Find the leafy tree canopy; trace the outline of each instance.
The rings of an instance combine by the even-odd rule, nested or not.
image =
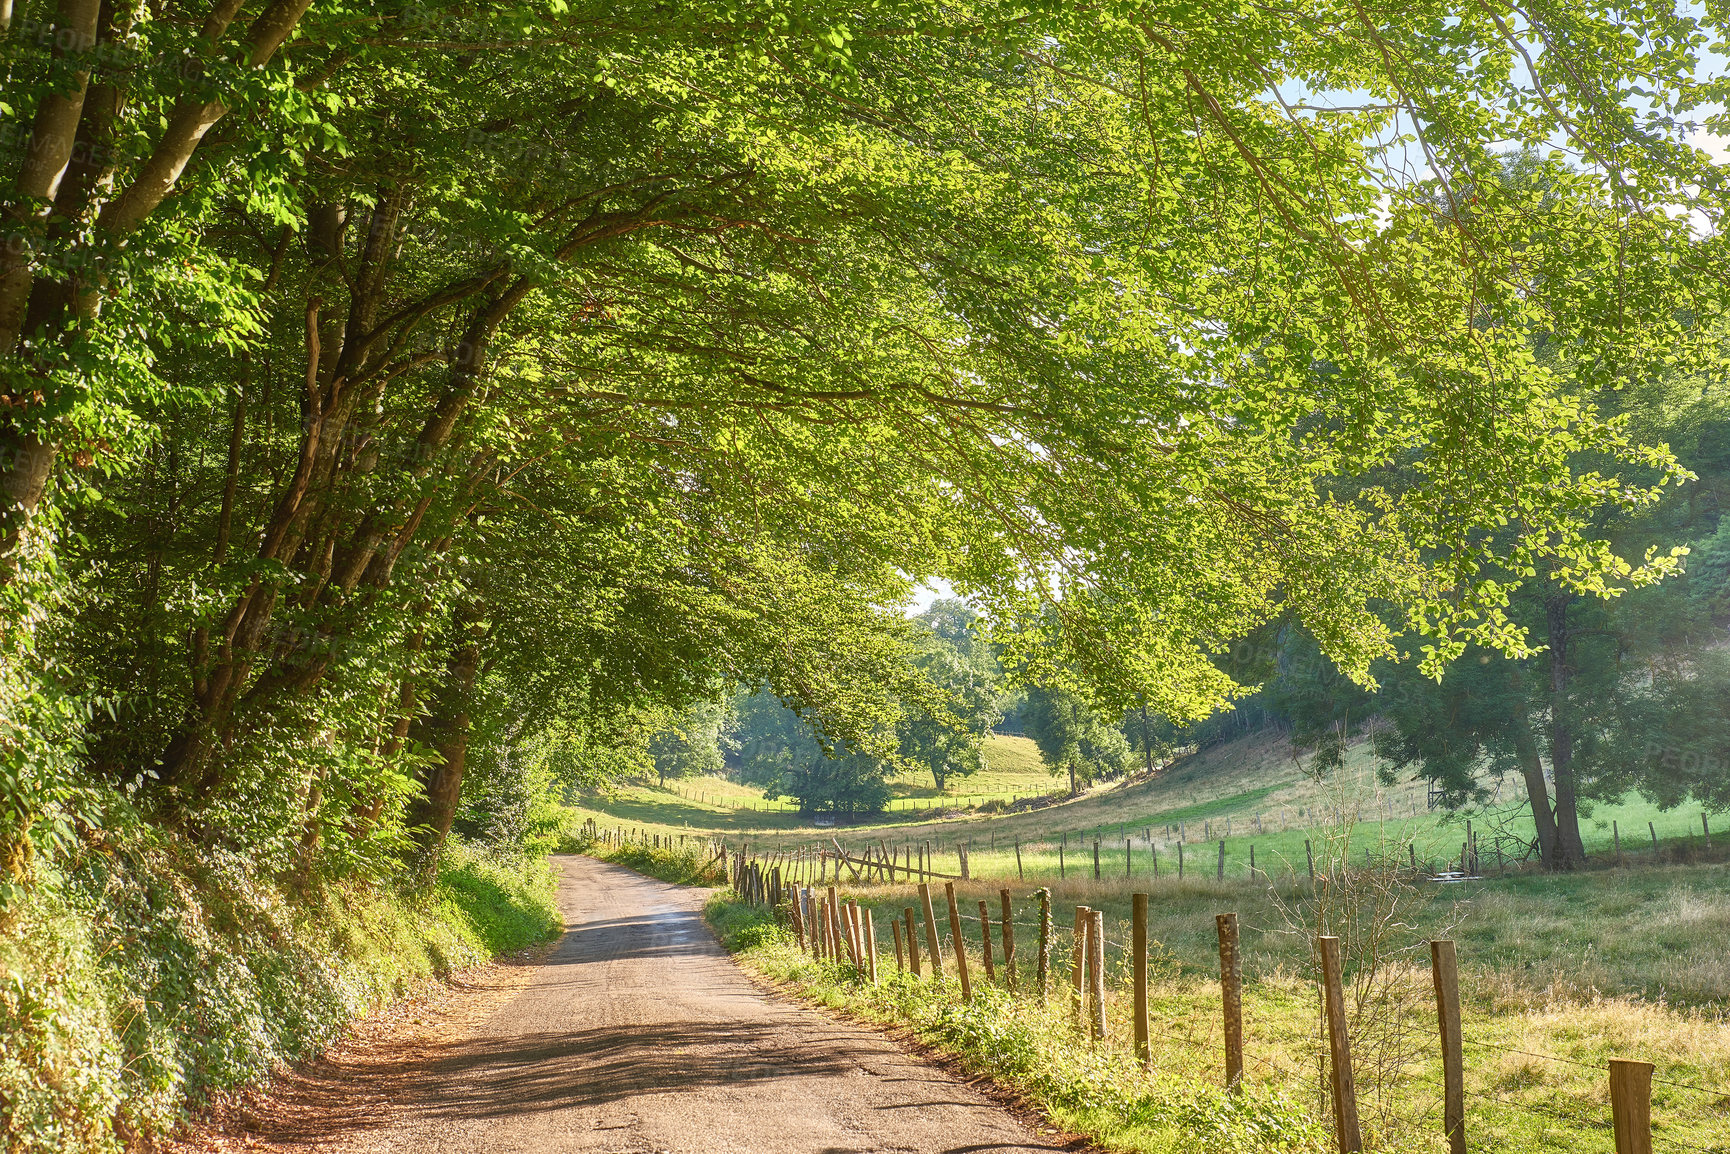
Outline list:
[[[1641,585],[1674,569],[1673,557],[1616,552],[1598,511],[1641,507],[1682,476],[1671,455],[1603,400],[1614,388],[1715,363],[1723,287],[1718,176],[1685,139],[1687,115],[1723,93],[1694,79],[1720,20],[1585,0],[1551,12],[1408,2],[1287,10],[786,0],[720,4],[218,3],[204,10],[28,0],[9,7],[0,85],[9,151],[0,181],[0,572],[5,852],[92,782],[138,795],[165,818],[280,850],[413,828],[434,845],[453,819],[471,742],[624,731],[650,707],[684,708],[721,682],[767,683],[861,751],[891,745],[909,642],[892,609],[923,578],[942,574],[981,611],[1012,666],[1118,714],[1142,704],[1178,720],[1206,715],[1237,688],[1211,656],[1285,613],[1357,682],[1414,634],[1435,664],[1474,644],[1525,659],[1532,635],[1506,605],[1510,584],[1537,575],[1579,596]],[[1541,191],[1498,178],[1508,144],[1548,149]],[[1536,332],[1566,357],[1534,356]]]

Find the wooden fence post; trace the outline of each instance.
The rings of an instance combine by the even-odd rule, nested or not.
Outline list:
[[[1100,842],[1096,839],[1093,843],[1093,858],[1094,874],[1095,880],[1101,880],[1100,853]]]
[[[1066,879],[1066,870],[1064,854],[1064,845],[1060,842],[1059,851],[1060,880]]]
[[[1612,1059],[1609,1064],[1610,1089],[1616,1154],[1653,1154],[1650,1118],[1650,1088],[1654,1065],[1646,1062]]]
[[[908,953],[910,971],[915,978],[921,977],[921,962],[915,911],[913,907],[907,907],[904,912],[906,945]]]
[[[1125,845],[1125,874],[1126,878],[1132,877],[1132,862],[1131,839],[1126,839],[1124,843]]]
[[[1002,949],[1007,988],[1012,991],[1018,988],[1018,976],[1016,967],[1011,895],[1009,889],[1000,889]]]
[[[1223,882],[1225,869],[1226,847],[1226,843],[1223,839],[1218,842],[1218,854],[1217,881]]]
[[[1083,1014],[1085,990],[1086,937],[1089,909],[1084,906],[1076,906],[1073,929],[1071,982],[1072,988],[1072,1016],[1077,1030],[1081,1029],[1084,1021]]]
[[[1612,821],[1614,850],[1616,863],[1620,867],[1623,863],[1622,851],[1619,836],[1619,827],[1617,821]]]
[[[1357,1112],[1342,982],[1340,943],[1336,936],[1323,936],[1316,939],[1320,953],[1330,1052],[1330,1076],[1337,1143],[1342,1154],[1355,1154],[1363,1149]]]
[[[1151,1068],[1151,1056],[1147,980],[1147,939],[1148,893],[1134,893],[1132,897],[1132,937],[1134,1000],[1134,1026],[1136,1054],[1145,1068]]]
[[[1088,934],[1089,962],[1091,993],[1091,1036],[1095,1042],[1103,1042],[1106,1036],[1105,1028],[1104,915],[1102,910],[1091,910],[1089,915]]]
[[[1180,881],[1184,878],[1185,870],[1185,863],[1184,842],[1180,840],[1177,847],[1178,865],[1178,877]]]
[[[1463,1073],[1463,1046],[1458,984],[1456,945],[1451,939],[1431,941],[1432,973],[1436,996],[1444,1079],[1444,1131],[1448,1141],[1450,1154],[1466,1154]]]
[[[1017,868],[1018,880],[1024,880],[1021,853],[1021,849],[1018,837],[1015,842],[1015,855]]]
[[[1237,914],[1233,912],[1215,916],[1221,974],[1225,1053],[1226,1087],[1232,1091],[1240,1091],[1243,1072],[1242,1001],[1242,973]]]
[[[829,942],[831,946],[830,955],[831,960],[839,961],[841,952],[845,949],[844,938],[841,931],[836,887],[832,885],[827,887],[826,909],[829,926],[831,931]]]
[[[877,961],[877,950],[872,909],[867,906],[862,908],[863,922],[862,928],[869,980],[874,985],[878,984]]]
[[[946,882],[945,886],[952,941],[963,1001],[971,1001],[970,978],[965,949],[965,941],[953,882]]]
[[[979,908],[982,942],[982,960],[986,978],[988,983],[995,983],[996,975],[991,940],[988,902],[980,899],[978,903]]]
[[[1036,962],[1036,977],[1038,994],[1042,1002],[1049,999],[1049,971],[1052,924],[1049,889],[1042,887],[1037,893],[1040,906],[1040,927],[1038,951]]]
[[[943,955],[930,893],[930,883],[921,883],[918,890],[925,924],[927,939],[927,956],[930,960],[934,981],[941,982],[945,979],[942,960]]]
[[[1648,825],[1655,856],[1660,853],[1658,840],[1656,836],[1654,823],[1649,820]]]
[[[1305,842],[1309,879],[1313,884],[1315,880],[1315,869],[1312,844],[1309,838]]]
[[[901,927],[901,919],[892,917],[891,924],[897,963],[897,973],[906,973],[905,954],[902,940]]]
[[[1711,849],[1711,836],[1707,812],[1701,813],[1705,849],[1709,852]]]

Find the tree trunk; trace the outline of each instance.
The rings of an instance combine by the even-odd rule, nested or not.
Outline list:
[[[0,426],[0,586],[7,584],[16,575],[24,542],[24,535],[40,501],[56,455],[56,446],[8,426]]]
[[[1568,695],[1569,675],[1569,635],[1567,617],[1569,594],[1556,590],[1545,599],[1550,681],[1550,759],[1555,788],[1556,852],[1553,868],[1572,869],[1584,864],[1586,857],[1579,827],[1573,763],[1575,740],[1574,712]]]
[[[454,621],[457,635],[443,687],[437,696],[426,725],[428,741],[438,756],[421,774],[421,792],[410,804],[405,821],[422,849],[422,866],[430,873],[453,822],[460,797],[471,725],[471,707],[480,661],[480,642],[484,633],[483,610],[478,604],[468,603],[458,608]]]
[[[1528,720],[1523,711],[1513,722],[1515,747],[1534,820],[1542,865],[1549,869],[1555,869],[1557,839],[1555,819],[1536,742]]]

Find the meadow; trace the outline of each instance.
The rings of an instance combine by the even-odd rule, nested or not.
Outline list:
[[[1469,1148],[1578,1154],[1613,1150],[1605,1064],[1614,1057],[1654,1061],[1653,1126],[1658,1150],[1730,1151],[1730,1031],[1725,1030],[1726,969],[1720,947],[1730,920],[1723,866],[1632,871],[1612,884],[1595,877],[1569,888],[1567,905],[1529,885],[1490,883],[1468,897],[1435,897],[1408,911],[1372,966],[1360,947],[1347,988],[1360,1108],[1371,1149],[1442,1151],[1441,1068],[1425,941],[1431,934],[1452,936],[1460,948]],[[1214,913],[1238,912],[1243,932],[1246,1086],[1255,1101],[1282,1103],[1321,1128],[1329,1115],[1323,1035],[1310,945],[1317,905],[1306,884],[1270,893],[1247,885],[1165,881],[1139,887],[1150,892],[1150,1028],[1154,1058],[1146,1080],[1210,1098],[1224,1087],[1224,1043]],[[1129,887],[1085,882],[1052,887],[1052,994],[1042,1001],[1034,992],[1038,908],[1025,892],[1013,892],[1018,999],[993,991],[980,1007],[951,1012],[998,1018],[937,1040],[987,1073],[1001,1074],[1001,1060],[988,1043],[1028,1015],[1043,1024],[1040,1063],[1062,1066],[1091,1051],[1119,1071],[1135,1071],[1128,987]],[[746,952],[744,962],[831,1004],[895,1021],[910,1015],[897,985],[916,984],[897,967],[889,921],[918,902],[910,887],[842,889],[875,910],[881,991],[843,965],[813,962],[781,934]],[[1077,903],[1106,910],[1107,1036],[1102,1044],[1083,1040],[1069,1018],[1070,916]],[[1168,1125],[1149,1127],[1097,1100],[1083,1110],[1044,1101],[1057,1120],[1120,1149],[1187,1149]],[[964,911],[988,901],[999,988],[1005,986],[998,893],[990,886],[962,884],[956,890]],[[976,999],[988,983],[982,974],[977,916],[963,916]],[[938,891],[937,918],[951,979],[939,999],[958,1002],[944,896]],[[1224,1150],[1328,1148],[1279,1142],[1205,1147]],[[1596,932],[1615,918],[1613,933]]]
[[[1204,874],[1218,878],[1219,843],[1225,843],[1225,877],[1249,879],[1253,849],[1257,877],[1307,877],[1310,853],[1322,840],[1346,840],[1359,859],[1398,855],[1435,871],[1456,867],[1470,828],[1481,873],[1516,869],[1530,854],[1532,822],[1514,781],[1486,783],[1493,800],[1457,813],[1431,809],[1422,785],[1381,786],[1374,751],[1366,741],[1350,747],[1343,767],[1324,781],[1309,777],[1283,737],[1256,735],[1186,756],[1152,776],[1102,786],[1064,800],[1028,738],[992,735],[985,745],[986,771],[952,781],[949,793],[937,794],[928,779],[896,778],[890,810],[861,821],[819,828],[788,800],[766,799],[757,787],[716,778],[633,784],[577,799],[573,819],[653,834],[711,834],[767,852],[840,845],[853,851],[883,843],[902,853],[928,844],[939,872],[959,873],[956,845],[967,845],[971,875],[984,878],[1092,877],[1094,843],[1099,842],[1101,878]],[[1623,863],[1699,860],[1730,848],[1730,826],[1712,847],[1699,809],[1662,809],[1636,794],[1614,803],[1582,806],[1582,833],[1589,855],[1598,863],[1613,861],[1618,843]],[[1037,807],[1005,813],[1011,798],[1037,799]]]

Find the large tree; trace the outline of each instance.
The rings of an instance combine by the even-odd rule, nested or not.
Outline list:
[[[1038,747],[1048,771],[1055,776],[1067,775],[1072,795],[1100,777],[1122,776],[1129,766],[1129,746],[1121,730],[1074,693],[1058,688],[1034,686],[1029,687],[1023,717],[1025,728]]]

